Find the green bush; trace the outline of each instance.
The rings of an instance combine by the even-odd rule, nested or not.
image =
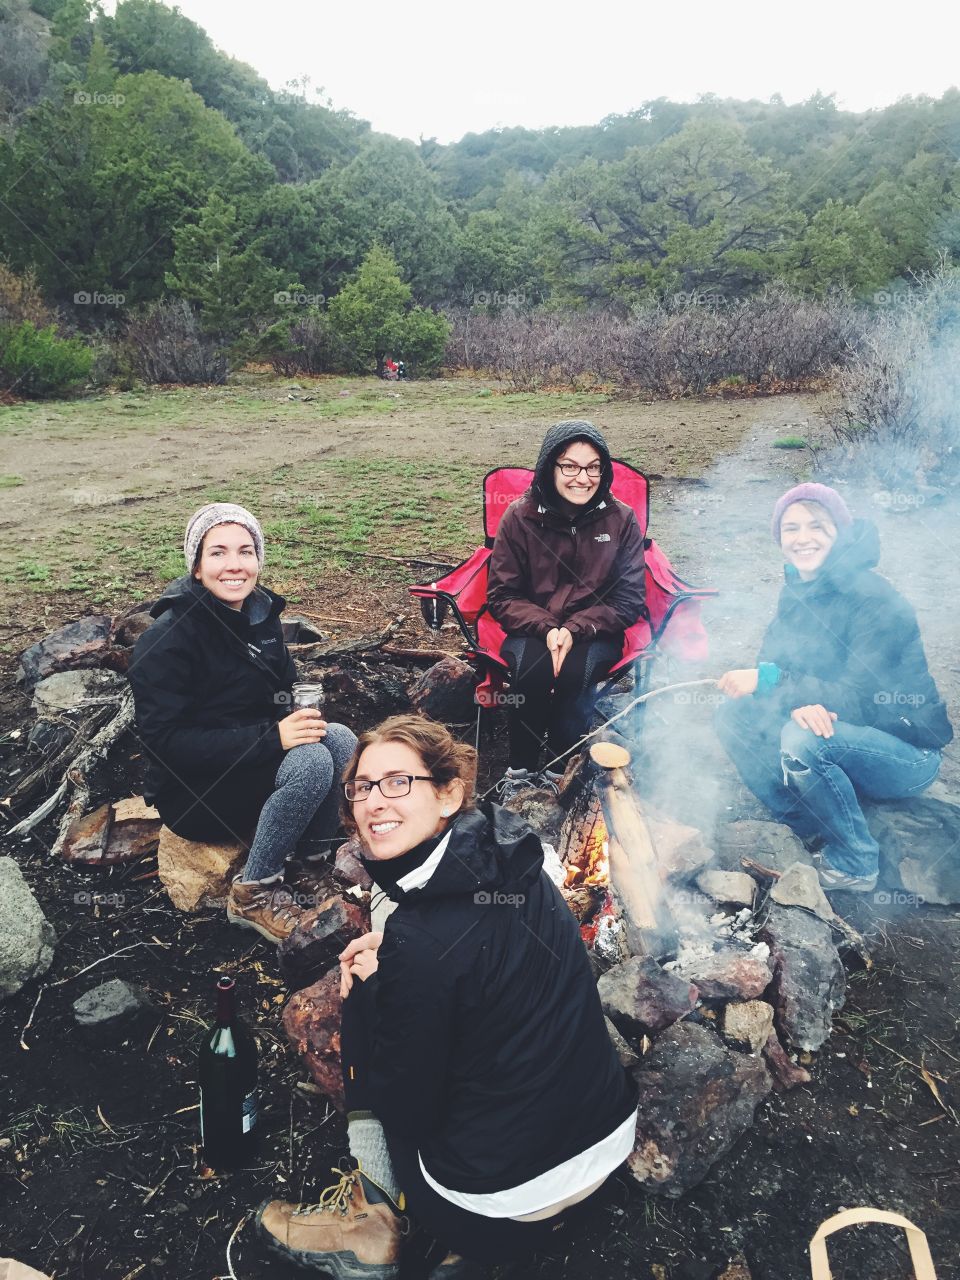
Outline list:
[[[428,309],[416,306],[403,317],[398,350],[399,356],[410,366],[413,373],[435,373],[441,363],[450,331],[450,325],[445,317]]]
[[[53,325],[40,329],[30,322],[25,320],[22,324],[0,326],[0,389],[22,396],[40,398],[64,394],[88,380],[93,362],[93,352],[78,338],[63,339],[58,337]]]

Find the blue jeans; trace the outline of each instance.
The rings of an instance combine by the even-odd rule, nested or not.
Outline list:
[[[747,786],[771,811],[776,820],[789,825],[803,840],[820,836],[825,842],[823,854],[830,866],[855,876],[871,877],[878,871],[879,847],[868,826],[857,796],[873,800],[895,800],[919,794],[935,780],[941,763],[940,751],[920,748],[876,728],[837,721],[831,738],[821,738],[789,718],[784,724],[774,709],[752,695],[722,703],[715,720],[718,736]]]

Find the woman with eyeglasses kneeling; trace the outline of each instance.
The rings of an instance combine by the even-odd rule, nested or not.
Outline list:
[[[645,575],[642,534],[634,512],[612,495],[613,465],[603,434],[588,421],[561,421],[547,432],[540,450],[531,487],[507,508],[499,525],[489,563],[488,601],[491,614],[508,635],[501,650],[510,667],[509,766],[498,788],[502,803],[532,785],[558,785],[559,772],[537,772],[545,734],[554,759],[570,749],[587,732],[597,686],[621,655],[625,631],[644,614]]]
[[[145,797],[156,805],[167,828],[187,840],[218,843],[251,841],[245,866],[232,885],[227,902],[227,919],[278,943],[289,935],[302,912],[284,882],[285,860],[307,841],[306,854],[320,855],[337,830],[340,775],[356,744],[356,736],[344,725],[326,722],[316,708],[291,709],[291,689],[297,673],[283,639],[280,616],[286,601],[259,583],[265,555],[262,529],[252,513],[237,504],[213,503],[199,509],[189,520],[183,544],[187,574],[170,585],[150,611],[156,620],[138,640],[128,674],[134,694],[138,732],[148,762]]]
[[[376,1280],[398,1276],[404,1205],[437,1243],[433,1279],[478,1274],[472,1267],[518,1257],[555,1243],[575,1207],[584,1204],[633,1149],[637,1095],[610,1042],[594,980],[576,921],[544,871],[541,841],[521,818],[494,805],[476,808],[473,797],[476,755],[441,726],[414,716],[396,716],[361,737],[344,781],[347,810],[366,852],[364,865],[378,886],[397,904],[383,931],[354,940],[341,957],[342,1026],[341,1045],[351,1165],[315,1206],[268,1202],[257,1213],[260,1232],[273,1250],[312,1268],[346,1276],[348,1261]]]

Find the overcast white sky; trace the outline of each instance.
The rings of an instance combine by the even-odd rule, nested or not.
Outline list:
[[[856,111],[885,105],[905,95],[938,95],[960,80],[960,9],[955,0],[902,0],[894,6],[881,0],[807,0],[787,6],[772,0],[667,0],[655,5],[618,0],[588,0],[575,6],[503,0],[464,4],[442,0],[411,0],[391,4],[304,0],[179,0],[180,10],[204,27],[221,49],[253,65],[276,88],[305,73],[340,106],[371,122],[376,130],[416,139],[422,134],[446,142],[499,125],[545,126],[595,123],[607,114],[628,112],[650,97],[689,101],[704,93],[765,100],[778,91],[789,102],[803,100],[816,90],[837,93],[839,105]]]

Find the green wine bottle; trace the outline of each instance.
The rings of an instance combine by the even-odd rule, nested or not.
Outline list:
[[[204,1163],[210,1168],[226,1170],[239,1167],[248,1161],[254,1153],[258,1140],[257,1049],[254,1037],[236,1014],[236,985],[233,978],[222,976],[217,983],[216,1027],[205,1038],[199,1051],[198,1074],[200,1090],[200,1121]]]

